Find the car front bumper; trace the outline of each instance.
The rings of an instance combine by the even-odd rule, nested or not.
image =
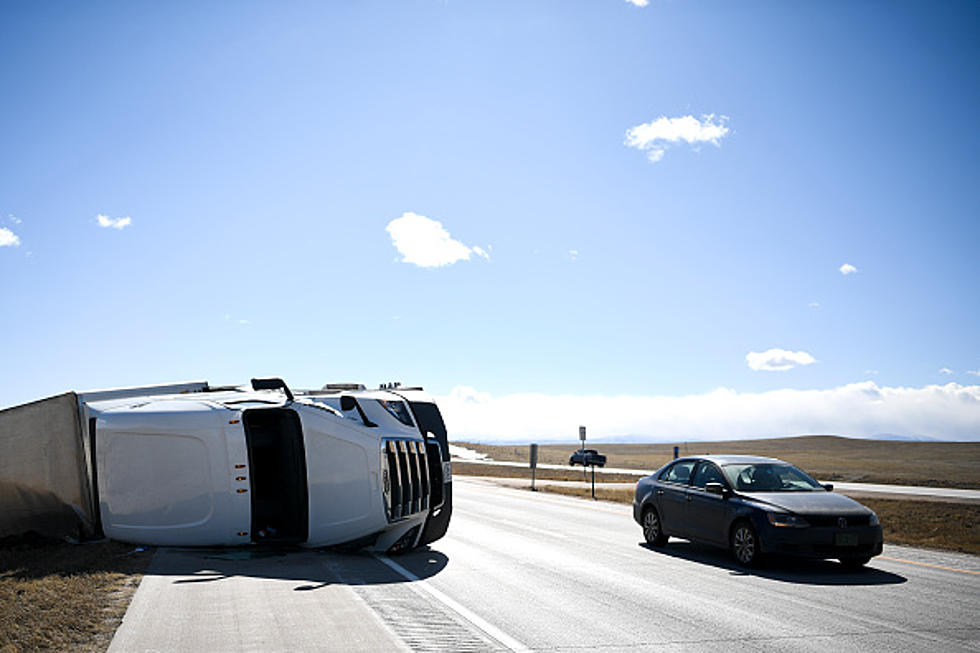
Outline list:
[[[844,529],[825,527],[791,528],[767,526],[760,531],[760,542],[763,552],[813,558],[857,558],[872,557],[882,553],[882,530],[880,525],[848,528]]]

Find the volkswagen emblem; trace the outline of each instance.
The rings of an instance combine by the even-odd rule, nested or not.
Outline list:
[[[847,527],[847,519],[843,517],[839,517],[841,518],[838,518],[837,523],[838,527],[842,529]]]

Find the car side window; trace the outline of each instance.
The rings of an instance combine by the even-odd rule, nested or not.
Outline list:
[[[696,470],[692,481],[692,485],[699,488],[705,488],[707,483],[714,482],[725,484],[723,477],[719,469],[712,462],[703,461]]]
[[[660,479],[667,482],[683,484],[687,484],[689,480],[694,466],[697,461],[680,461],[669,468],[661,475]]]

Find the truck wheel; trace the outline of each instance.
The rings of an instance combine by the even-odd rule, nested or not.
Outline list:
[[[642,523],[644,538],[649,545],[656,547],[664,546],[668,542],[668,537],[663,531],[660,519],[656,509],[652,507],[645,508],[642,518]]]

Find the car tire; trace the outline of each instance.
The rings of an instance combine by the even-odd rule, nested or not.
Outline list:
[[[852,571],[856,571],[861,569],[870,561],[870,557],[860,557],[856,558],[840,558],[839,561],[842,566],[847,570]]]
[[[761,560],[760,542],[756,530],[748,520],[741,520],[735,524],[732,530],[730,543],[731,547],[731,552],[738,565],[748,568],[758,566]]]
[[[655,547],[660,547],[665,545],[668,540],[668,536],[663,532],[662,523],[655,508],[649,507],[643,511],[642,519],[643,535],[648,544]]]

